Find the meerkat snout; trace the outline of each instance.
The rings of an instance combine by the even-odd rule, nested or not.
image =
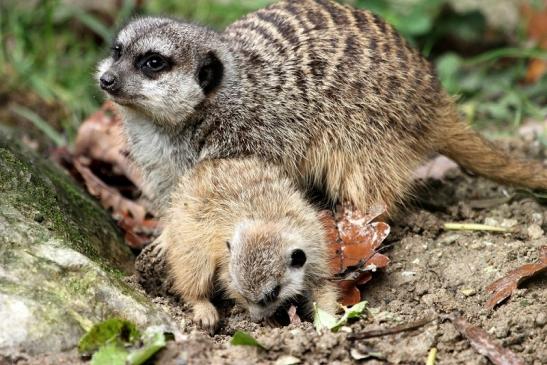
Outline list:
[[[120,84],[116,75],[108,71],[101,75],[99,80],[101,89],[111,94],[114,94],[118,92],[120,88],[119,89]]]
[[[246,306],[253,321],[258,321],[272,316],[280,306],[302,294],[306,287],[306,264],[307,258],[304,247],[320,243],[305,242],[303,236],[289,228],[285,222],[242,221],[236,226],[233,237],[227,246],[230,252],[229,270],[232,281],[231,288],[235,297],[239,299]]]

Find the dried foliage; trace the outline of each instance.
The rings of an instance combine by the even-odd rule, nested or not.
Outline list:
[[[74,154],[65,149],[58,149],[53,157],[67,168],[75,177],[83,182],[90,194],[98,198],[102,206],[110,211],[124,233],[126,242],[131,248],[140,249],[150,242],[159,232],[159,222],[153,218],[153,214],[141,192],[143,186],[141,177],[127,156],[122,130],[121,122],[112,103],[106,102],[101,109],[96,112],[83,122],[78,131]]]
[[[527,22],[527,29],[526,29],[529,40],[534,42],[543,49],[547,49],[547,7],[541,9],[537,9],[525,2],[522,3],[522,13]],[[538,58],[536,58],[531,60],[528,66],[525,82],[530,83],[537,83],[547,71],[547,60]]]
[[[321,218],[326,229],[330,250],[330,264],[331,270],[341,290],[341,301],[343,305],[352,305],[358,303],[361,299],[359,287],[371,280],[373,272],[381,268],[385,268],[389,263],[389,259],[378,252],[379,247],[390,231],[390,226],[384,222],[371,222],[386,212],[386,205],[380,204],[373,206],[366,214],[347,204],[338,207],[335,214],[330,211],[321,212]]]
[[[538,263],[526,264],[516,269],[511,271],[505,276],[495,281],[486,288],[487,291],[492,293],[491,298],[487,301],[486,306],[487,308],[492,309],[497,305],[512,295],[512,294],[523,281],[531,277],[547,270],[547,246],[543,246],[540,250],[540,258]]]
[[[524,361],[511,351],[494,342],[494,341],[484,329],[472,325],[462,318],[457,316],[456,318],[452,318],[452,322],[458,331],[468,339],[475,350],[484,356],[486,356],[493,364],[500,365],[524,365]]]

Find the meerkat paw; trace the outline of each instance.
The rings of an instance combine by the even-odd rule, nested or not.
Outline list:
[[[207,331],[212,335],[215,331],[219,322],[219,315],[217,310],[211,302],[207,301],[201,301],[193,304],[193,311],[194,315],[193,318],[194,322],[198,324],[201,328]]]
[[[163,262],[165,258],[166,247],[165,240],[164,240],[162,235],[160,235],[149,245],[153,246],[151,248],[151,256],[152,256]]]

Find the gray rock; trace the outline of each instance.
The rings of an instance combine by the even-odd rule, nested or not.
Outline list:
[[[116,316],[128,319],[143,327],[154,325],[171,326],[171,321],[165,313],[153,306],[150,300],[138,291],[125,284],[123,278],[133,272],[134,257],[123,241],[119,232],[109,215],[68,176],[62,170],[0,134],[0,354],[26,353],[30,355],[71,350],[77,345],[79,339],[92,324]]]

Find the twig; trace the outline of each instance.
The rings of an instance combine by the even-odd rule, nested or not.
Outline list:
[[[511,232],[513,231],[510,228],[500,227],[482,224],[468,223],[444,223],[443,227],[446,230],[456,230],[479,231],[502,232],[504,233]]]
[[[427,360],[426,365],[435,365],[437,352],[437,348],[434,347],[430,349]]]
[[[449,316],[448,319],[450,319],[458,332],[459,332],[470,341],[471,346],[480,354],[487,357],[494,365],[524,365],[525,363],[522,359],[509,349],[503,347],[493,340],[485,330],[479,327],[472,325],[460,316]]]
[[[348,338],[352,340],[365,339],[375,337],[379,337],[387,335],[396,334],[401,332],[410,331],[421,327],[431,322],[437,318],[435,317],[429,317],[413,322],[389,328],[373,330],[365,331],[360,333],[349,335]]]

